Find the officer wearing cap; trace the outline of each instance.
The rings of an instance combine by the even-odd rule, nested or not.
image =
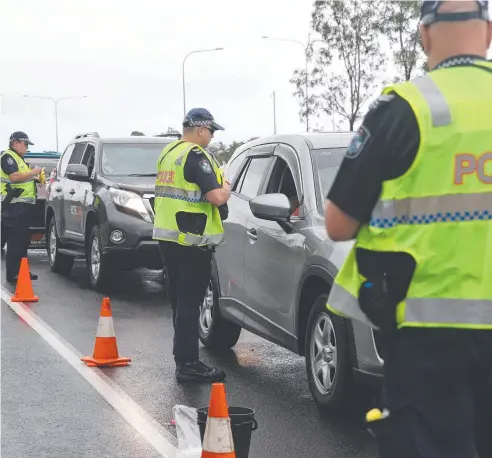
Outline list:
[[[210,368],[199,360],[199,309],[210,281],[212,255],[215,248],[223,239],[223,231],[222,220],[226,218],[227,211],[226,204],[230,196],[230,185],[224,179],[216,161],[206,150],[216,131],[224,130],[214,119],[208,110],[200,108],[190,110],[183,122],[183,135],[181,139],[166,146],[162,152],[157,165],[154,232],[154,239],[159,240],[159,245],[167,271],[168,293],[173,308],[174,340],[173,352],[176,364],[176,377],[178,381],[194,380],[211,382],[224,380],[225,374],[222,370]]]
[[[29,245],[29,228],[37,194],[35,179],[43,169],[37,167],[33,169],[24,161],[23,157],[32,143],[24,132],[16,131],[10,136],[9,147],[1,156],[1,177],[2,227],[7,233],[6,278],[9,283],[16,283],[21,260],[24,256],[26,258]],[[38,275],[31,273],[31,279],[36,280]]]
[[[485,60],[492,38],[492,24],[489,19],[488,1],[426,1],[422,4],[420,32],[430,71],[427,75],[387,88],[370,109],[347,151],[336,179],[327,197],[326,224],[328,235],[335,241],[356,240],[355,244],[336,278],[328,299],[328,308],[332,313],[364,322],[378,328],[383,337],[384,380],[382,416],[367,419],[368,426],[378,440],[382,458],[455,458],[492,457],[492,261],[492,63]]]

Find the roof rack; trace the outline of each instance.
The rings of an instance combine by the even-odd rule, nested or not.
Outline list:
[[[78,139],[88,137],[93,137],[98,138],[100,137],[98,133],[99,132],[89,132],[87,133],[83,133],[75,136],[75,139]]]

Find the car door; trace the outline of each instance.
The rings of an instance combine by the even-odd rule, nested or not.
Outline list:
[[[82,213],[81,209],[76,200],[81,191],[80,186],[82,182],[72,179],[66,178],[64,186],[65,212],[65,236],[75,242],[80,242],[84,239],[80,229],[81,225]],[[68,164],[81,164],[88,144],[86,141],[81,143],[77,143]]]
[[[271,159],[271,152],[259,157],[255,151],[250,149],[241,153],[227,166],[226,177],[231,183],[231,197],[228,203],[229,213],[228,218],[224,222],[224,243],[217,248],[216,256],[222,293],[221,306],[225,313],[232,315],[237,320],[242,320],[246,298],[244,260],[246,240],[247,214],[249,210],[248,201],[241,192],[247,176],[252,177],[247,173],[252,160],[259,161],[260,168],[267,167]],[[255,161],[253,168],[257,165]]]
[[[248,243],[245,251],[246,289],[248,293],[248,304],[251,308],[251,320],[258,320],[257,313],[264,319],[260,329],[268,337],[289,347],[294,342],[294,322],[291,311],[295,302],[298,283],[294,276],[298,254],[299,232],[304,216],[303,212],[301,184],[299,180],[299,164],[294,149],[281,145],[275,151],[274,163],[265,181],[261,194],[272,193],[283,193],[291,200],[292,209],[291,225],[282,227],[276,222],[258,219],[249,210],[247,226]],[[244,322],[248,321],[245,315]]]
[[[76,144],[70,144],[66,149],[60,159],[54,181],[49,187],[49,193],[47,197],[51,207],[54,211],[57,230],[59,237],[64,238],[66,229],[65,204],[65,196],[64,189],[66,186],[67,179],[65,177],[66,168],[74,151]]]
[[[74,223],[74,232],[75,232],[74,236],[82,242],[85,243],[85,222],[88,196],[92,197],[92,178],[88,181],[77,181],[73,183],[73,188],[75,193],[71,195],[71,210]],[[89,177],[91,177],[94,170],[95,152],[95,143],[88,142],[81,161],[81,164],[86,165],[88,168]]]

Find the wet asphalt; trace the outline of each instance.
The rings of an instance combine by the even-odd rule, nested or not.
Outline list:
[[[2,301],[1,312],[1,447],[2,457],[10,458],[37,457],[156,457],[160,456],[68,363]],[[35,250],[30,253],[31,270],[39,275],[39,280],[33,283],[40,302],[28,305],[30,309],[82,354],[92,355],[101,302],[104,296],[110,296],[119,354],[133,358],[129,367],[101,369],[152,417],[175,435],[175,427],[167,425],[172,418],[172,407],[178,404],[201,408],[209,403],[210,385],[177,384],[174,378],[174,364],[171,353],[172,337],[171,308],[167,302],[159,271],[141,270],[121,273],[107,288],[104,295],[89,288],[85,263],[77,262],[69,278],[51,273],[45,251]],[[370,403],[368,395],[362,389],[343,413],[328,415],[321,413],[314,404],[308,388],[304,359],[245,331],[232,351],[218,355],[201,348],[203,362],[222,367],[227,373],[226,389],[229,405],[255,409],[259,428],[253,432],[249,458],[286,458],[378,458],[374,443],[362,426],[362,418]],[[2,271],[4,271],[4,256],[2,250]]]

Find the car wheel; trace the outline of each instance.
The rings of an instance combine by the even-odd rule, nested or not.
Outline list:
[[[57,273],[65,275],[70,275],[74,262],[74,257],[59,253],[60,242],[58,237],[55,218],[53,217],[50,221],[47,240],[47,249],[50,267],[51,271]]]
[[[91,231],[87,246],[86,260],[89,272],[89,276],[91,287],[96,290],[100,290],[104,288],[112,272],[112,266],[108,257],[103,254],[102,249],[102,245],[100,229],[98,226],[94,226]]]
[[[219,292],[218,279],[215,269],[213,269],[211,280],[206,292],[204,300],[200,308],[199,327],[200,340],[206,348],[218,350],[229,349],[233,347],[237,342],[241,333],[241,327],[231,322],[225,320],[220,313],[218,305]]]
[[[352,387],[351,369],[347,334],[344,322],[342,318],[332,315],[326,308],[328,294],[322,294],[315,301],[308,319],[305,346],[307,372],[310,390],[317,405],[324,410],[335,410],[343,406]]]

